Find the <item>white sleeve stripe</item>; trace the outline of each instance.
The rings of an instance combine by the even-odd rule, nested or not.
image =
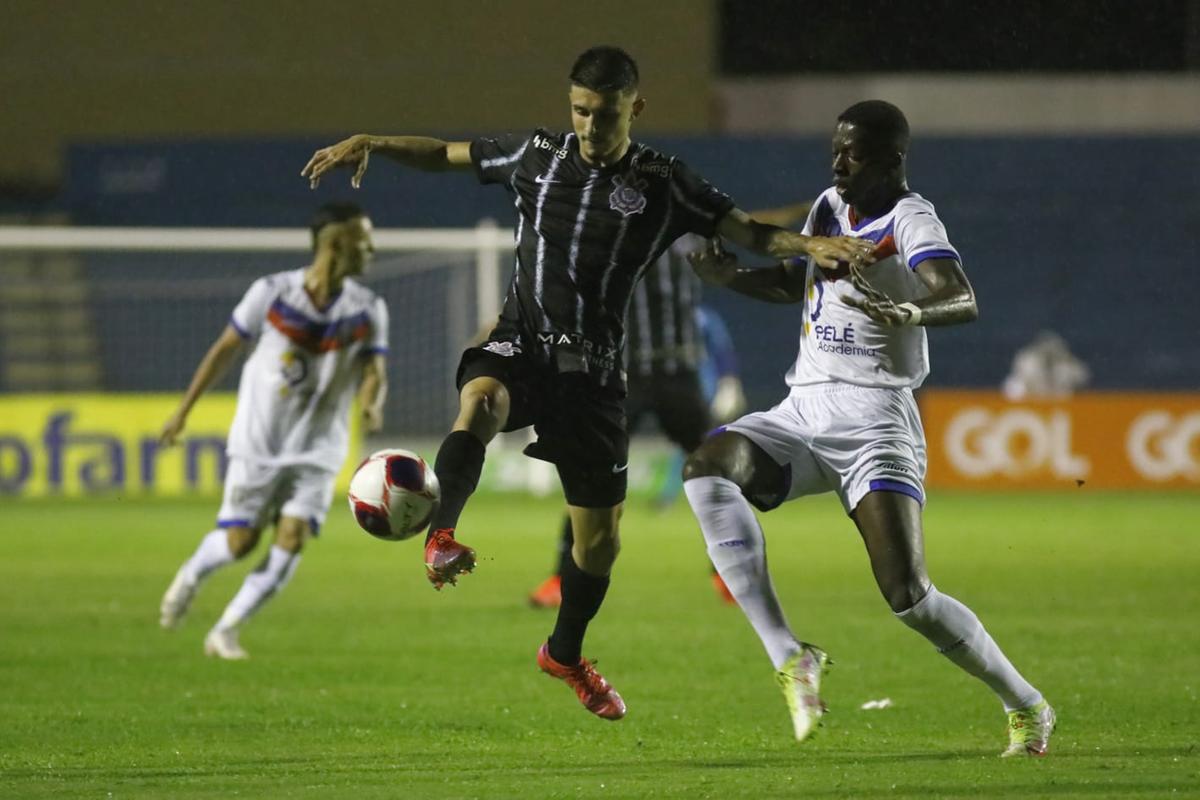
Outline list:
[[[510,155],[500,156],[494,158],[482,160],[479,164],[479,169],[486,169],[498,166],[506,165],[518,160],[522,157],[528,146],[529,140],[527,139],[518,151]]]

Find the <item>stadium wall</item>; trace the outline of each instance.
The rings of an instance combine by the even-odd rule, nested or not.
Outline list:
[[[576,4],[536,0],[444,0],[428,3],[363,1],[348,8],[314,0],[166,3],[131,0],[68,3],[39,0],[7,0],[0,29],[0,92],[7,113],[0,115],[0,176],[53,183],[61,175],[64,144],[81,138],[108,137],[119,140],[157,136],[278,136],[347,129],[426,130],[523,125],[530,120],[555,118],[566,111],[566,77],[574,57],[587,46],[617,41],[638,55],[657,113],[645,123],[648,130],[685,132],[708,129],[715,15],[712,2],[613,0],[581,13]]]
[[[961,252],[980,299],[981,317],[978,323],[929,335],[933,365],[929,386],[999,387],[1016,350],[1044,328],[1058,331],[1092,370],[1094,389],[1200,390],[1200,327],[1179,299],[1200,296],[1200,277],[1193,264],[1200,247],[1200,195],[1194,189],[1200,169],[1200,135],[1119,137],[918,137],[910,156],[911,185],[934,202]],[[65,206],[75,223],[101,225],[293,226],[302,224],[317,203],[352,195],[342,175],[326,181],[316,193],[298,175],[299,168],[322,140],[204,141],[72,147]],[[678,153],[749,209],[813,198],[828,182],[826,137],[647,137],[651,144]],[[498,188],[479,189],[470,175],[406,174],[382,162],[374,166],[356,197],[383,227],[469,226],[486,216],[511,224],[512,205]],[[740,353],[750,404],[761,407],[777,401],[796,346],[796,309],[752,303],[729,293],[710,291],[706,298],[728,321]]]

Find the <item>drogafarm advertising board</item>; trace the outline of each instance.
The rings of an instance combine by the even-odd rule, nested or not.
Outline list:
[[[24,497],[81,496],[99,494],[144,497],[219,496],[226,467],[225,440],[236,406],[235,393],[208,393],[194,407],[179,445],[164,448],[157,443],[160,429],[179,402],[179,394],[96,394],[25,394],[0,397],[0,494]],[[351,453],[359,452],[360,430],[355,413],[351,419]],[[353,464],[348,458],[339,475],[339,486],[346,487]]]

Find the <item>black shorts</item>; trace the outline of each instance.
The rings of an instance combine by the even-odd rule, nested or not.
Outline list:
[[[670,441],[689,453],[698,448],[713,426],[708,402],[705,397],[698,373],[690,370],[671,373],[654,373],[647,375],[630,375],[626,408],[629,432],[637,431],[642,420],[649,414],[654,414],[660,428]]]
[[[623,393],[616,388],[600,386],[582,373],[560,373],[541,368],[522,354],[503,355],[480,348],[469,348],[463,354],[457,372],[457,385],[460,390],[469,381],[479,377],[492,377],[504,384],[510,396],[511,405],[504,431],[514,431],[533,425],[538,440],[525,449],[525,454],[555,464],[568,504],[588,508],[610,508],[624,502],[627,487],[628,441]]]

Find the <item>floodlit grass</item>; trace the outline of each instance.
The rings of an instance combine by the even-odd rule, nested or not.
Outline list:
[[[592,718],[565,687],[538,673],[533,657],[554,616],[526,608],[523,598],[550,567],[560,505],[554,501],[480,495],[466,511],[460,537],[480,551],[480,568],[457,587],[434,593],[423,577],[419,542],[381,543],[358,531],[338,504],[322,538],[309,548],[294,581],[242,634],[251,661],[225,664],[201,656],[202,637],[257,558],[228,568],[206,584],[183,628],[167,633],[157,627],[157,603],[171,576],[209,526],[217,503],[4,501],[0,508],[0,797],[219,797],[410,798],[1139,797],[1200,795],[1200,528],[1200,498],[1182,495],[1101,495],[1082,491],[1068,495],[935,495],[926,517],[929,565],[938,587],[971,605],[1015,662],[1057,707],[1061,722],[1048,759],[1001,762],[1005,719],[995,699],[892,617],[874,589],[858,538],[832,495],[794,503],[764,517],[777,587],[798,634],[825,647],[837,661],[824,692],[832,711],[819,738],[798,748],[764,653],[738,609],[722,606],[711,592],[702,542],[684,503],[660,514],[632,501],[624,525],[624,548],[608,599],[584,647],[628,701],[629,716],[616,724]],[[859,711],[862,702],[889,697],[894,705],[886,710]]]

